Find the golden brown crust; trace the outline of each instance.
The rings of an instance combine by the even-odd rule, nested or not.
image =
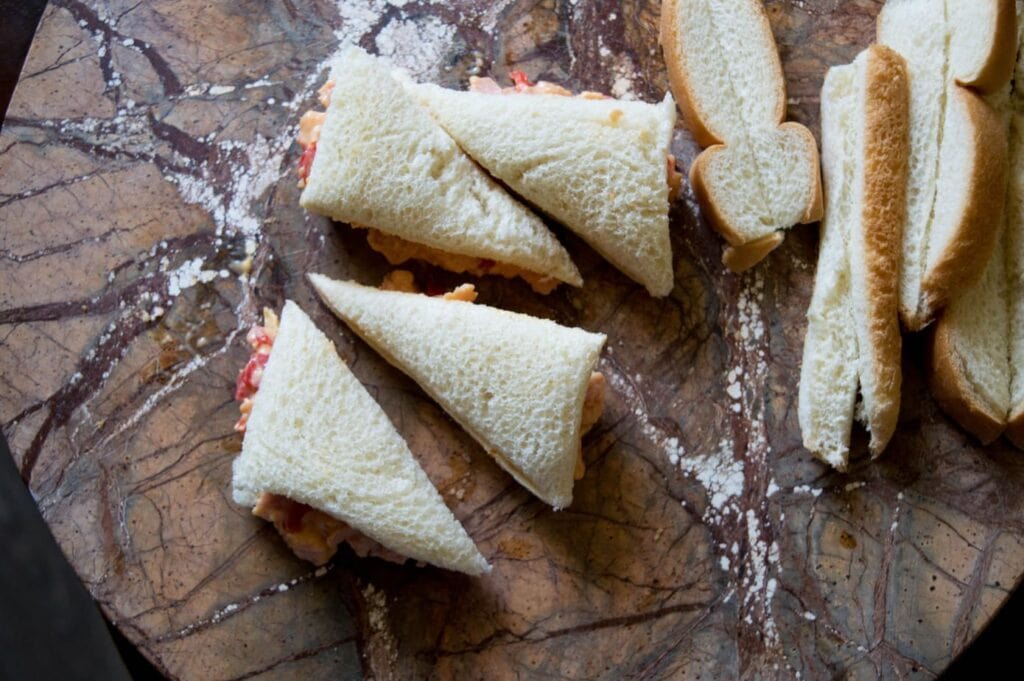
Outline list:
[[[1011,443],[1018,448],[1024,449],[1024,406],[1010,416],[1004,434]]]
[[[715,124],[700,114],[701,108],[694,98],[684,55],[681,49],[678,18],[680,5],[691,0],[663,0],[659,25],[659,37],[673,95],[681,111],[684,121],[698,143],[705,148],[726,141],[722,132],[714,130]],[[760,0],[738,0],[752,4],[760,17],[762,32],[761,39],[770,46],[768,58],[773,60],[777,97],[774,123],[781,123],[784,117],[786,104],[785,83],[780,60],[768,17]],[[746,39],[753,40],[755,36],[747,36]]]
[[[991,408],[974,389],[964,372],[950,335],[950,326],[941,317],[935,327],[931,343],[929,363],[932,369],[928,381],[933,396],[941,408],[964,428],[975,435],[985,445],[997,439],[1005,427],[1004,417]]]
[[[775,232],[761,238],[736,246],[728,246],[723,253],[722,262],[734,273],[739,274],[754,266],[762,260],[783,242],[785,235],[781,232]]]
[[[801,224],[813,223],[821,220],[824,213],[824,203],[820,164],[817,142],[809,129],[797,122],[785,122],[780,125],[781,129],[791,130],[803,138],[804,144],[809,165],[812,166],[812,179],[814,186],[810,199],[805,211],[800,220]]]
[[[712,199],[710,191],[704,179],[705,175],[705,167],[710,164],[715,155],[726,152],[726,146],[717,144],[706,149],[696,158],[691,166],[689,174],[689,180],[698,202],[701,206],[710,225],[732,246],[742,246],[745,242],[744,237],[732,229],[725,217],[720,211],[717,205]]]
[[[874,394],[865,402],[870,410],[871,452],[875,458],[884,450],[897,426],[900,403],[901,377],[901,339],[898,314],[900,256],[909,162],[909,82],[903,58],[887,47],[875,45],[870,47],[866,64],[864,178],[862,225],[867,290],[863,292],[867,301],[871,364],[874,375]]]
[[[690,166],[690,182],[709,222],[731,246],[723,253],[723,261],[733,272],[741,272],[755,265],[782,241],[782,235],[767,235],[749,242],[726,219],[724,214],[712,199],[710,188],[705,181],[706,169],[716,155],[725,152],[726,134],[697,100],[681,42],[679,27],[679,12],[681,5],[692,0],[662,0],[659,37],[672,91],[685,123],[698,143],[706,148]],[[755,0],[741,0],[749,3],[760,18],[760,36],[744,36],[748,40],[762,40],[767,47],[766,58],[771,60],[774,67],[775,110],[771,121],[766,121],[797,132],[802,137],[813,172],[814,189],[800,221],[804,223],[819,221],[823,213],[823,200],[817,144],[811,132],[805,127],[796,123],[782,123],[785,115],[785,84],[778,52],[767,15],[762,4]]]
[[[1014,0],[995,0],[997,4],[996,17],[991,50],[986,61],[975,73],[956,78],[957,84],[975,89],[983,94],[991,94],[998,90],[1009,82],[1015,65],[1018,46],[1016,11]]]
[[[1005,125],[996,111],[976,94],[964,88],[954,86],[950,96],[959,98],[964,106],[971,135],[969,143],[975,151],[975,161],[966,180],[971,188],[968,201],[954,235],[938,261],[926,271],[922,282],[919,312],[914,318],[906,321],[911,330],[919,330],[932,321],[939,310],[945,307],[958,293],[967,289],[980,278],[995,247],[1005,200],[1008,157],[1008,143]],[[957,108],[952,106],[948,116]]]

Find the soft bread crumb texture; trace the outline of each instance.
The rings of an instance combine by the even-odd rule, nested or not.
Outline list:
[[[377,289],[312,274],[308,277],[325,303],[388,361],[410,376],[486,449],[515,479],[556,509],[568,506],[572,499],[573,476],[580,441],[583,406],[592,371],[607,337],[557,323],[477,304]]]
[[[240,456],[233,463],[233,497],[235,502],[251,508],[265,491],[312,506],[344,522],[393,551],[408,557],[476,576],[490,570],[488,564],[435,489],[382,409],[343,363],[332,344],[297,305],[290,301],[285,304],[279,332],[257,392]]]
[[[406,88],[471,157],[528,202],[575,232],[617,268],[646,287],[653,296],[666,296],[673,287],[672,253],[669,237],[669,191],[666,162],[675,120],[675,107],[670,95],[660,104],[539,94],[506,96],[449,90],[430,84],[404,82]]]
[[[335,86],[306,187],[299,201],[304,208],[340,221],[374,227],[407,240],[447,252],[510,264],[531,272],[546,274],[578,287],[583,282],[570,257],[540,219],[515,200],[459,150],[458,146],[403,90],[382,61],[353,46],[343,49],[330,74]]]
[[[821,189],[817,144],[808,129],[795,123],[782,124],[785,113],[785,90],[781,64],[768,20],[759,0],[664,0],[662,8],[661,40],[673,89],[687,124],[700,144],[710,147],[696,159],[689,172],[692,185],[709,221],[731,244],[723,261],[735,271],[752,265],[753,256],[765,257],[771,249],[759,248],[737,253],[735,249],[753,241],[764,245],[766,237],[797,224],[816,221],[821,215]]]

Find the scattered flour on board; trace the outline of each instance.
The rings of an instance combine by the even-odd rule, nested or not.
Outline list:
[[[386,594],[368,582],[361,591],[367,614],[367,620],[370,630],[370,637],[374,644],[382,648],[385,655],[392,661],[397,659],[397,648],[396,641],[388,623],[388,614]]]
[[[438,70],[451,46],[455,33],[455,27],[444,23],[435,16],[421,15],[416,18],[393,20],[383,27],[376,37],[375,44],[379,54],[396,66],[405,69],[410,75],[419,80],[433,80],[438,74]]]

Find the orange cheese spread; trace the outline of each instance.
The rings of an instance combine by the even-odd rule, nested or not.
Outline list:
[[[359,557],[372,556],[401,564],[405,562],[406,558],[386,548],[343,522],[315,508],[276,494],[263,493],[253,509],[253,514],[272,523],[295,555],[316,565],[323,565],[332,557],[342,542],[347,542]]]
[[[592,372],[588,383],[582,408],[581,429],[581,437],[587,434],[597,422],[603,412],[606,380],[601,372]],[[574,479],[578,480],[582,478],[585,472],[585,466],[583,458],[583,452],[581,443],[578,453]]]
[[[369,228],[368,233],[368,244],[376,251],[380,253],[393,265],[398,265],[413,259],[424,261],[455,273],[466,273],[473,276],[496,275],[508,278],[520,277],[529,284],[534,291],[540,294],[548,294],[558,286],[560,281],[553,277],[525,270],[516,266],[487,259],[445,252],[431,247],[406,240],[400,237]]]
[[[326,112],[311,110],[304,113],[300,120],[297,141],[303,149],[297,169],[299,180],[298,187],[304,188],[309,175],[316,151],[317,145],[326,116]],[[335,86],[334,80],[328,80],[318,92],[318,98],[322,106],[327,109]]]

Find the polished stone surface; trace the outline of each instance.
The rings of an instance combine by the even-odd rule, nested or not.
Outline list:
[[[922,342],[908,343],[901,427],[883,460],[867,462],[862,435],[850,474],[831,473],[802,450],[796,418],[796,384],[817,243],[815,227],[799,227],[752,275],[733,277],[720,266],[721,243],[685,198],[672,208],[676,287],[668,300],[654,301],[573,237],[559,231],[588,283],[541,298],[517,282],[482,280],[480,301],[606,332],[610,343],[601,364],[610,384],[607,412],[584,444],[588,470],[571,508],[555,514],[515,484],[411,382],[382,361],[319,305],[301,274],[313,270],[375,284],[387,269],[359,232],[301,213],[291,171],[299,155],[290,138],[339,39],[388,55],[421,78],[461,87],[472,73],[503,75],[512,67],[572,86],[658,100],[668,86],[656,43],[657,2],[438,2],[370,0],[334,3],[89,2],[58,0],[45,14],[0,139],[0,419],[20,469],[56,537],[110,620],[169,676],[192,679],[372,676],[376,678],[730,678],[933,677],[984,627],[1019,579],[1024,560],[1024,465],[1004,442],[983,449],[939,413],[921,381]],[[263,305],[280,306],[288,296],[310,312],[385,409],[496,570],[483,580],[340,555],[327,571],[314,571],[289,554],[272,529],[229,502],[230,463],[239,448],[231,386],[246,355],[243,333]],[[827,66],[847,62],[871,40],[880,1],[767,2],[786,68],[792,117],[817,129],[818,92]],[[697,150],[680,125],[673,148],[685,166]],[[420,278],[447,286],[458,279],[418,266]],[[248,246],[255,251],[251,277],[236,274]]]

